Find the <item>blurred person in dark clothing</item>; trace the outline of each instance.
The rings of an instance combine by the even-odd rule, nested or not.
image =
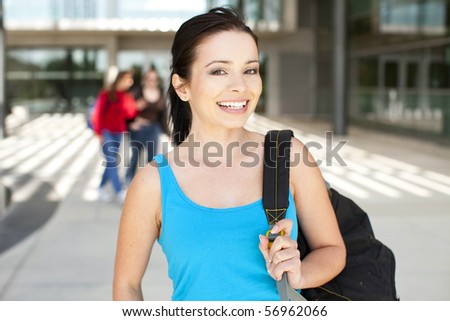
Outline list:
[[[142,167],[153,159],[156,154],[159,142],[161,132],[167,133],[166,114],[166,101],[158,72],[153,67],[144,74],[141,85],[136,91],[134,95],[139,112],[133,121],[129,124],[130,138],[130,145],[132,152],[131,160],[126,172],[126,181],[129,185],[135,174],[138,167]],[[144,148],[146,160],[144,164],[139,161],[139,155]]]

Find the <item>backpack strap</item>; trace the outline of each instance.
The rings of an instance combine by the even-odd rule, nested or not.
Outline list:
[[[263,204],[270,231],[277,222],[285,218],[287,209],[289,205],[289,174],[290,152],[291,137],[293,137],[293,132],[289,130],[278,131],[274,130],[267,133],[265,137],[264,150],[263,194]],[[307,300],[291,287],[288,283],[286,273],[283,273],[282,279],[276,282],[281,301],[305,301]],[[280,233],[274,234],[268,233],[269,242],[273,242]]]
[[[286,212],[289,205],[288,195],[289,191],[289,173],[290,151],[290,141],[293,136],[293,132],[289,130],[279,131],[274,130],[268,132],[265,137],[264,150],[263,194],[263,204],[268,222],[271,227],[279,221],[285,218]]]

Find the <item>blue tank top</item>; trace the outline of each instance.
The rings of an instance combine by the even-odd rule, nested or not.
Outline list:
[[[253,301],[268,300],[275,301],[279,299],[275,280],[268,274],[263,256],[258,247],[260,234],[265,234],[268,226],[261,199],[249,204],[237,207],[227,208],[211,208],[200,205],[194,202],[185,195],[178,184],[165,156],[159,153],[154,159],[158,165],[161,183],[162,205],[162,230],[158,241],[167,259],[169,276],[173,283],[173,291],[172,300],[188,300],[192,301],[207,300],[232,301],[243,300]],[[286,217],[294,221],[291,237],[296,240],[298,232],[295,205],[291,194],[289,194],[290,204],[287,211]]]

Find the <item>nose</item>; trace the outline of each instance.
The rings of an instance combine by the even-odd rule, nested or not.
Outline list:
[[[247,85],[244,75],[236,73],[237,74],[232,74],[230,78],[229,76],[229,88],[231,91],[238,92],[243,92],[247,89]]]

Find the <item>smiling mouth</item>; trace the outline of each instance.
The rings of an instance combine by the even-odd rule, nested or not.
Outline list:
[[[224,108],[225,108],[228,110],[240,110],[244,109],[247,105],[248,104],[248,100],[244,100],[246,101],[233,101],[221,102],[217,102],[218,106]]]

